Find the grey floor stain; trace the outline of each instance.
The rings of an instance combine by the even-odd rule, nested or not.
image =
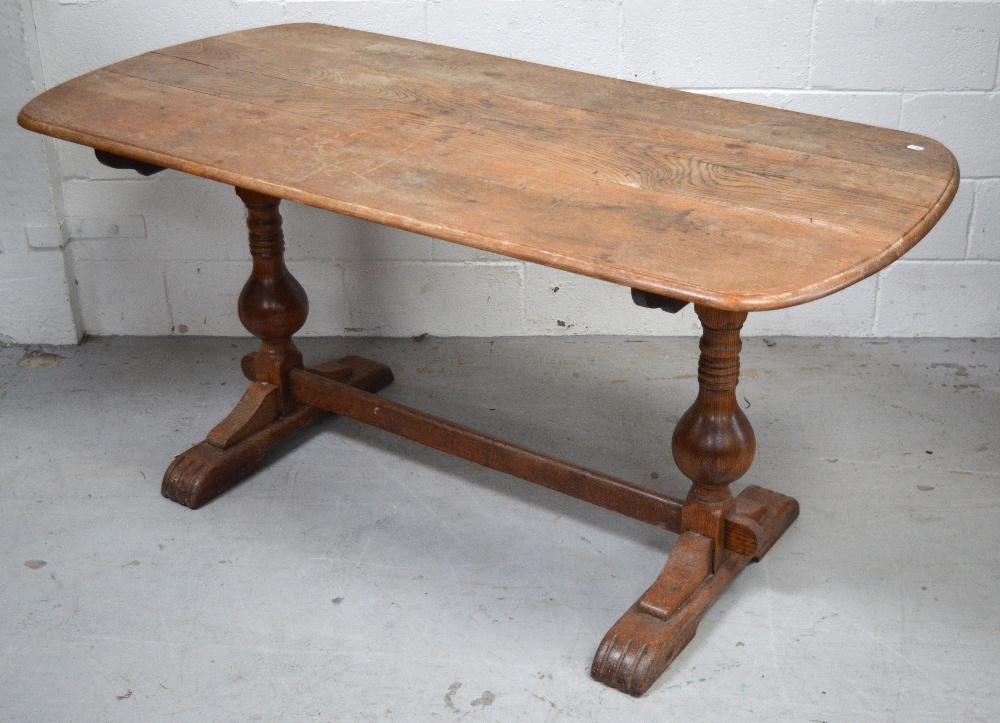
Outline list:
[[[18,368],[31,369],[53,369],[58,367],[64,357],[55,354],[34,350],[26,349],[23,357],[17,363]]]
[[[450,685],[446,694],[445,693],[444,699],[446,706],[452,710],[459,712],[457,708],[454,704],[453,698],[456,692],[462,687],[462,683],[457,681]]]
[[[484,708],[491,705],[496,699],[496,695],[487,689],[480,697],[472,701],[470,705],[474,707],[482,707]]]

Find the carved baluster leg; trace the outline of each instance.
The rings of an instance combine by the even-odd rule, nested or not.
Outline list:
[[[736,505],[728,485],[741,477],[751,467],[757,443],[750,423],[738,404],[735,392],[739,377],[740,331],[747,316],[747,312],[732,312],[696,305],[695,309],[703,325],[698,371],[699,391],[695,402],[680,419],[674,431],[672,443],[673,455],[678,468],[693,482],[682,515],[682,529],[709,537],[713,543],[712,572],[720,565],[724,549],[723,540],[725,519]]]
[[[696,311],[703,325],[698,372],[699,392],[695,402],[679,420],[673,436],[673,454],[678,467],[693,483],[682,511],[681,534],[657,580],[608,632],[597,651],[592,668],[593,678],[632,695],[642,696],[693,637],[704,613],[752,559],[760,559],[798,515],[798,505],[793,499],[758,487],[749,487],[735,500],[728,487],[748,470],[755,454],[755,438],[749,422],[737,403],[735,392],[739,375],[740,331],[747,312],[732,312],[696,305]],[[756,547],[751,546],[746,555],[731,550],[743,548],[731,537],[737,525],[730,524],[727,538],[727,520],[755,530]]]
[[[206,440],[175,458],[164,474],[162,495],[195,509],[240,482],[261,466],[268,451],[303,427],[326,415],[325,411],[297,402],[292,395],[289,374],[303,365],[302,356],[290,337],[304,325],[308,310],[306,293],[284,264],[284,246],[279,208],[280,199],[238,187],[236,192],[246,205],[250,250],[253,262],[252,272],[241,293],[238,304],[239,316],[244,326],[261,340],[259,351],[244,358],[243,371],[253,382],[233,411],[208,434]],[[392,382],[392,372],[384,365],[355,357],[347,357],[338,362],[323,364],[309,371],[374,392]]]
[[[253,260],[252,272],[239,297],[238,307],[240,320],[247,329],[261,340],[260,348],[253,361],[254,379],[278,388],[281,413],[289,413],[297,404],[290,392],[288,376],[292,368],[302,368],[302,356],[290,337],[304,325],[308,311],[308,302],[306,294],[299,282],[291,275],[284,263],[284,243],[281,225],[282,221],[278,208],[281,199],[240,188],[235,190],[247,207],[250,252]]]

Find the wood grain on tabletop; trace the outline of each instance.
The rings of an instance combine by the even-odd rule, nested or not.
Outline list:
[[[32,130],[249,189],[668,296],[733,310],[781,308],[824,296],[880,270],[915,244],[944,212],[958,187],[958,167],[943,145],[922,136],[628,82],[413,41],[323,25],[296,24],[236,32],[147,53],[59,85],[25,106],[18,122]]]

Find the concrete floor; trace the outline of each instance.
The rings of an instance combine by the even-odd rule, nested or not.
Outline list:
[[[16,347],[0,349],[0,717],[5,721],[485,720],[490,721],[997,721],[1000,710],[1000,340],[748,339],[740,395],[758,434],[758,458],[743,482],[762,484],[799,498],[803,515],[762,563],[750,567],[706,617],[696,638],[645,698],[636,700],[592,682],[587,672],[603,633],[658,574],[675,536],[520,481],[443,455],[347,420],[331,419],[287,446],[283,455],[240,487],[195,513],[159,497],[160,476],[173,455],[198,441],[240,397],[244,384],[236,363],[252,339],[114,338],[40,354]],[[385,395],[677,496],[687,489],[668,452],[672,425],[695,395],[696,340],[600,338],[427,340],[304,339],[307,361],[358,353],[388,361],[398,378]]]

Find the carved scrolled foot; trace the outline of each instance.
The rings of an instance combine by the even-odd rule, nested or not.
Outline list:
[[[720,564],[715,564],[716,552],[713,538],[689,531],[681,534],[659,576],[653,584],[607,633],[596,653],[591,672],[594,679],[636,697],[645,693],[692,639],[703,616],[729,585],[750,562],[762,558],[798,516],[799,505],[793,498],[751,484],[736,498],[732,517],[734,536],[746,537],[744,541],[734,547],[745,550],[744,554],[729,549],[722,551]]]
[[[238,483],[258,469],[263,464],[263,455],[240,455],[217,448],[206,442],[202,442],[174,458],[165,473],[161,489],[162,495],[192,509],[196,509],[222,492]]]
[[[674,625],[642,612],[633,606],[612,628],[602,642],[595,656],[591,672],[592,677],[599,682],[636,697],[643,695],[652,685],[695,635],[700,618],[693,619],[685,626]]]
[[[260,468],[264,463],[267,453],[271,448],[290,437],[301,428],[325,416],[325,411],[310,407],[303,407],[292,414],[280,418],[249,437],[225,449],[221,449],[207,441],[201,442],[175,458],[165,472],[161,489],[164,496],[192,509],[196,509],[242,481]]]
[[[595,680],[637,697],[644,694],[693,638],[701,619],[714,602],[751,560],[751,556],[728,552],[713,575],[708,572],[713,562],[712,539],[689,532],[681,535],[661,574],[650,588],[609,630],[596,653],[591,673]]]
[[[308,405],[300,405],[294,412],[271,419],[277,408],[270,385],[255,383],[248,390],[241,401],[225,420],[209,433],[208,438],[175,458],[166,470],[160,490],[164,496],[192,509],[196,509],[242,481],[263,466],[269,451],[304,427],[328,415],[324,410]],[[386,365],[360,357],[350,356],[310,368],[313,373],[343,381],[347,384],[374,393],[393,382],[392,372]]]
[[[592,667],[592,678],[636,697],[643,694],[694,636],[703,612],[681,614],[687,602],[711,575],[713,552],[713,539],[689,531],[680,536],[660,574],[654,583],[608,632],[598,649]]]

